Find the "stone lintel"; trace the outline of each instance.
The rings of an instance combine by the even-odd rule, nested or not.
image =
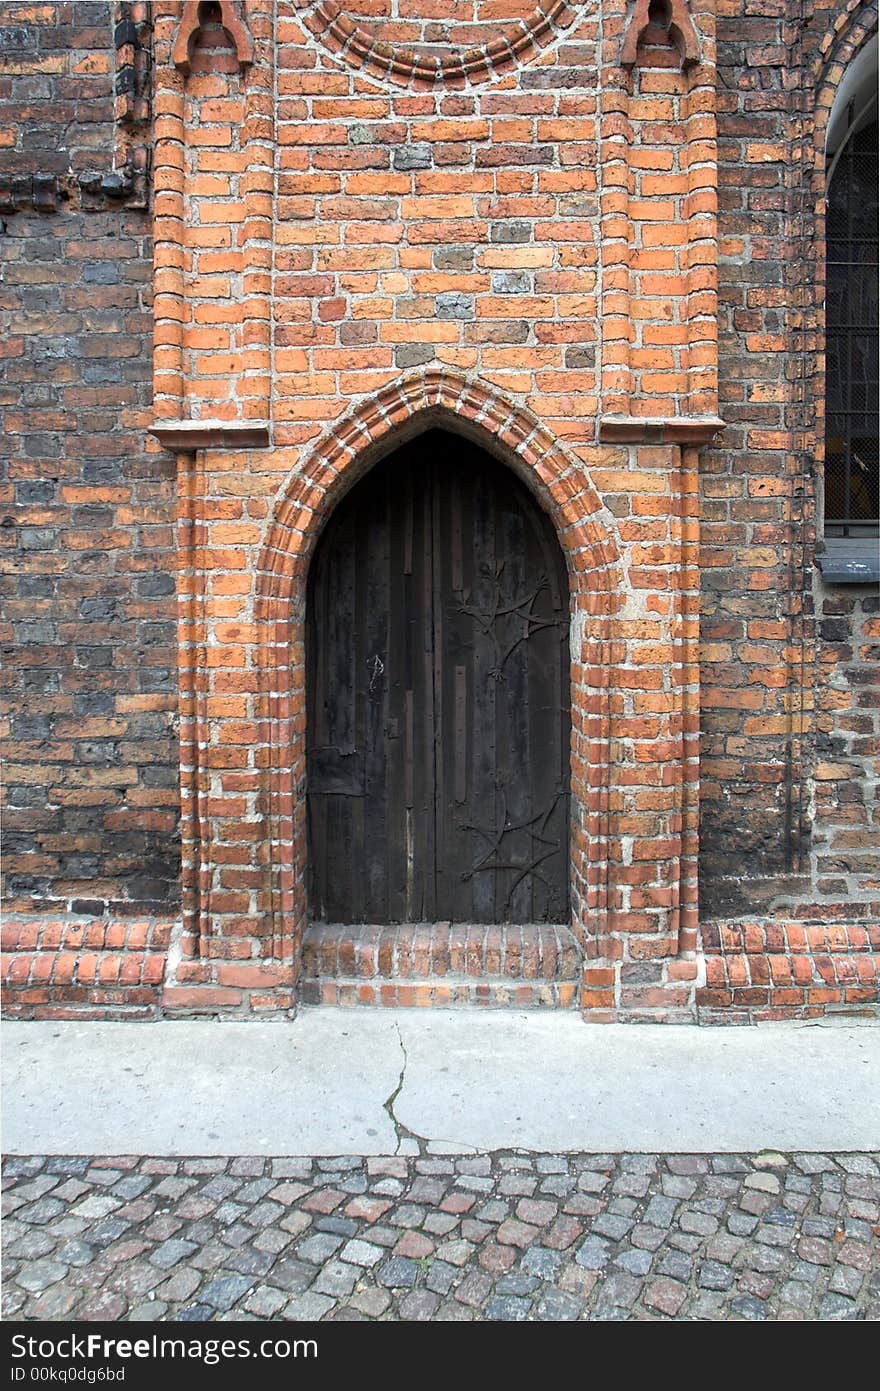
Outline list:
[[[725,422],[718,417],[708,416],[673,417],[641,417],[625,415],[608,415],[600,419],[600,439],[604,442],[626,442],[650,444],[668,444],[697,445],[707,443],[725,428]]]
[[[178,420],[157,422],[151,427],[150,432],[164,448],[174,452],[191,451],[208,448],[266,448],[270,442],[270,427],[267,421],[244,421]]]

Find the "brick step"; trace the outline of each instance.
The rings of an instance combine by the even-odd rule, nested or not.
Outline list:
[[[777,920],[769,922],[704,923],[700,929],[705,962],[705,984],[695,995],[701,1022],[731,1019],[736,1011],[754,1020],[794,1017],[811,1018],[836,1010],[875,1014],[880,1003],[880,927],[876,923]]]
[[[368,1004],[388,1006],[440,1006],[477,1005],[485,1007],[558,1008],[576,1005],[582,951],[569,930],[558,924],[538,924],[521,926],[435,923],[385,926],[312,924],[305,933],[303,947],[302,999],[304,1004]]]
[[[27,1019],[155,1018],[159,1011],[169,943],[174,926],[172,920],[149,918],[90,918],[64,914],[53,916],[8,914],[0,931],[0,979],[3,989],[3,1010],[5,1017]]]

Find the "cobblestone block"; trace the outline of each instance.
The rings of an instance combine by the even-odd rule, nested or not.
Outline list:
[[[314,1281],[313,1287],[316,1292],[332,1296],[336,1299],[344,1298],[351,1294],[358,1277],[358,1269],[338,1260],[332,1259],[325,1264]]]
[[[265,1282],[290,1294],[304,1292],[315,1278],[315,1264],[309,1263],[293,1258],[285,1258],[275,1264],[267,1274]]]
[[[836,1293],[827,1293],[820,1302],[817,1315],[820,1320],[854,1320],[860,1317],[858,1308],[853,1300]]]
[[[283,1312],[284,1318],[291,1321],[309,1321],[322,1319],[334,1306],[336,1300],[331,1296],[314,1291],[309,1291],[297,1295],[288,1302]]]
[[[545,1290],[535,1306],[533,1317],[538,1320],[545,1321],[574,1321],[580,1319],[583,1307],[578,1299],[565,1291],[551,1288]]]
[[[290,1195],[283,1223],[253,1228],[243,1218],[267,1202],[261,1161],[256,1175],[235,1160],[239,1173],[177,1161],[196,1185],[172,1200],[200,1211],[205,1203],[229,1202],[226,1179],[255,1183],[228,1229],[205,1217],[184,1224],[141,1203],[143,1195],[132,1200],[132,1220],[109,1232],[117,1216],[72,1216],[108,1192],[103,1180],[119,1169],[98,1160],[68,1189],[53,1220],[42,1222],[40,1206],[65,1189],[41,1184],[42,1168],[24,1165],[21,1175],[5,1170],[6,1192],[30,1194],[4,1226],[6,1317],[66,1319],[139,1316],[144,1319],[317,1318],[612,1320],[635,1318],[746,1319],[865,1318],[880,1299],[880,1278],[874,1274],[866,1219],[854,1215],[851,1204],[870,1202],[871,1196],[847,1197],[842,1179],[872,1186],[880,1181],[844,1170],[773,1169],[796,1175],[801,1203],[796,1209],[766,1207],[763,1222],[737,1208],[743,1190],[712,1162],[684,1177],[695,1185],[690,1196],[665,1192],[665,1180],[675,1177],[664,1158],[641,1156],[627,1169],[612,1156],[600,1157],[612,1180],[600,1196],[577,1194],[598,1206],[592,1214],[552,1216],[559,1208],[546,1197],[524,1199],[534,1223],[511,1215],[509,1197],[500,1191],[506,1179],[528,1173],[529,1156],[481,1156],[480,1172],[458,1176],[490,1183],[476,1218],[439,1210],[449,1195],[444,1180],[453,1170],[424,1174],[418,1156],[397,1161],[400,1192],[376,1221],[368,1202],[389,1175],[349,1156],[339,1168],[325,1158],[321,1172],[339,1183],[365,1184],[359,1217],[304,1213],[309,1184]],[[317,1230],[296,1239],[282,1227],[300,1213],[306,1222],[346,1223],[346,1234]],[[572,1156],[569,1173],[547,1175],[552,1180],[597,1172],[598,1158]],[[619,1191],[618,1176],[648,1175],[648,1189],[642,1197]],[[560,1250],[551,1241],[568,1223],[578,1230]],[[145,1160],[124,1173],[147,1177],[157,1161]],[[819,1212],[830,1193],[841,1210],[833,1217]],[[493,1240],[507,1223],[517,1243]],[[666,1226],[641,1221],[649,1209]],[[458,1234],[466,1223],[474,1241]]]
[[[380,1269],[377,1276],[380,1282],[390,1288],[412,1287],[416,1282],[419,1272],[417,1261],[397,1256],[387,1261]]]
[[[727,1266],[712,1260],[704,1260],[699,1268],[698,1281],[701,1288],[713,1290],[727,1290],[732,1287],[734,1279],[733,1271]]]
[[[653,1258],[650,1252],[633,1248],[628,1248],[618,1253],[613,1260],[615,1264],[631,1274],[638,1276],[645,1276],[651,1268]]]
[[[526,1274],[538,1276],[545,1281],[552,1281],[562,1267],[565,1258],[562,1252],[557,1250],[549,1250],[541,1246],[533,1246],[524,1253],[521,1260],[521,1268]]]
[[[344,1245],[340,1252],[340,1257],[343,1261],[347,1261],[360,1266],[370,1268],[385,1256],[385,1252],[382,1247],[362,1240],[351,1240]]]
[[[68,1266],[58,1261],[40,1259],[29,1262],[13,1277],[20,1286],[32,1293],[40,1293],[50,1286],[58,1283],[67,1274]]]
[[[687,1287],[672,1279],[656,1278],[649,1283],[644,1296],[644,1302],[647,1307],[672,1317],[677,1315],[688,1297]]]
[[[161,1269],[168,1270],[191,1253],[196,1249],[196,1242],[172,1238],[158,1245],[149,1256],[149,1260]]]
[[[491,1320],[506,1321],[523,1321],[529,1317],[531,1306],[530,1300],[509,1296],[496,1296],[488,1301],[486,1308],[486,1317]]]
[[[575,1259],[578,1264],[589,1270],[601,1270],[606,1266],[611,1257],[611,1250],[607,1242],[598,1237],[588,1236],[580,1245],[575,1255]]]

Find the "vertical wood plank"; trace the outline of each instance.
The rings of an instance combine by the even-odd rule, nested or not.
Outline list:
[[[474,871],[470,882],[473,920],[483,922],[499,921],[496,896],[497,874],[492,870],[473,870],[480,862],[497,859],[492,847],[498,824],[496,716],[496,677],[497,655],[491,623],[488,619],[497,604],[495,525],[492,489],[482,470],[473,475],[471,544],[469,558],[471,589],[471,638],[473,650],[473,708],[474,754],[471,771],[471,792],[466,821],[475,827],[468,850],[470,864],[465,867]]]
[[[394,508],[389,493],[389,479],[387,467],[377,477],[371,506],[362,508],[359,514],[361,538],[357,585],[364,598],[362,617],[359,609],[358,621],[365,634],[363,661],[359,668],[359,680],[366,683],[363,697],[366,797],[360,800],[358,814],[362,821],[366,888],[364,922],[384,922],[390,915],[394,899],[388,873],[387,838],[393,830],[401,809],[388,801],[389,742],[387,738],[390,667],[389,640],[393,610],[388,597],[400,587],[391,584],[391,525]]]
[[[527,825],[534,811],[532,794],[534,777],[531,765],[528,668],[530,655],[529,624],[519,613],[520,602],[540,581],[540,569],[536,567],[534,550],[528,547],[522,512],[507,505],[505,494],[498,492],[496,526],[503,545],[502,604],[505,611],[495,626],[502,666],[497,684],[499,779],[503,785],[509,831],[505,837],[503,860],[508,864],[527,866],[535,861],[532,833]],[[496,898],[505,920],[520,923],[533,921],[533,875],[512,867],[499,873],[499,893]]]
[[[461,805],[466,800],[467,779],[467,671],[465,665],[455,665],[455,737],[454,748],[455,770],[455,802]]]
[[[464,439],[432,430],[381,462],[343,501],[320,541],[311,571],[307,617],[310,903],[314,918],[341,921],[565,922],[567,916],[569,731],[568,580],[560,549],[547,519],[515,476]]]

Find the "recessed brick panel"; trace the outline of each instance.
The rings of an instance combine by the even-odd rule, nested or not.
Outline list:
[[[0,74],[2,209],[2,384],[3,472],[0,537],[3,552],[4,864],[6,910],[119,914],[168,913],[179,903],[175,466],[149,439],[152,269],[150,217],[119,171],[121,129],[115,121],[116,52],[110,4],[3,5]]]

